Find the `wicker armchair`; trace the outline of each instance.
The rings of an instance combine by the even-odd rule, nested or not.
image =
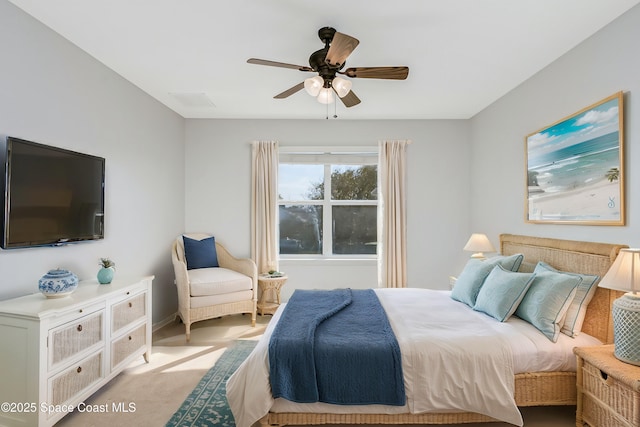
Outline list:
[[[219,267],[193,269],[188,271],[185,256],[183,239],[181,235],[172,244],[172,261],[174,268],[179,304],[178,314],[185,325],[187,343],[190,339],[190,328],[192,323],[231,314],[250,313],[252,327],[256,324],[257,283],[257,268],[255,262],[250,259],[241,259],[233,257],[221,244],[216,241],[216,249]],[[201,233],[191,233],[184,236],[198,240],[212,236]]]

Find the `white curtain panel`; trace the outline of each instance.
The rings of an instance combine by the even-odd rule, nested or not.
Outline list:
[[[252,146],[252,167],[251,240],[251,255],[257,266],[258,274],[272,270],[278,270],[277,205],[278,146],[278,141],[253,141]]]
[[[398,141],[379,141],[379,151],[378,174],[379,178],[378,229],[378,287],[407,287],[406,254],[406,150],[411,141],[405,140]]]

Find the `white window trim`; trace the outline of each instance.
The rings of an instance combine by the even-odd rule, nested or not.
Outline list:
[[[279,163],[291,163],[298,164],[311,163],[316,164],[321,163],[342,164],[378,165],[378,146],[285,146],[279,145]],[[377,255],[355,254],[343,255],[329,253],[332,243],[332,224],[328,221],[323,221],[323,254],[319,255],[302,254],[298,255],[291,254],[279,255],[280,260],[288,262],[292,261],[301,263],[306,262],[316,263],[320,261],[357,262],[377,261]],[[360,205],[365,206],[377,205],[379,201],[375,200],[352,201],[348,200],[342,201],[334,201],[327,204],[326,200],[321,202],[305,200],[301,201],[287,200],[288,204],[300,204],[319,205],[323,206],[323,210],[332,205]],[[325,194],[331,194],[330,182],[325,183]],[[339,157],[342,152],[345,156],[343,158]],[[329,164],[325,164],[325,168],[330,168]],[[279,229],[276,234],[279,236]]]

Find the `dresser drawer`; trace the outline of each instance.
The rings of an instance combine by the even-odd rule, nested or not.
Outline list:
[[[146,292],[142,292],[112,306],[112,334],[116,334],[120,330],[137,320],[145,318],[146,314],[146,302],[147,294]]]
[[[62,404],[82,391],[102,379],[104,375],[102,367],[103,363],[103,353],[100,352],[81,361],[76,364],[72,365],[49,380],[49,396],[48,403],[52,405],[58,405]]]
[[[111,367],[112,369],[125,360],[131,355],[146,345],[146,331],[147,325],[143,324],[113,342],[111,349]]]
[[[598,368],[588,363],[583,364],[583,419],[594,426],[627,426],[640,426],[640,394],[621,382],[603,372]]]
[[[103,310],[76,319],[49,331],[48,341],[49,343],[49,367],[52,368],[72,358],[83,351],[103,341],[103,328],[104,310]]]

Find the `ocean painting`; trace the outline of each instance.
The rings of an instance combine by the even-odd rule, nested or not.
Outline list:
[[[553,125],[526,137],[527,173],[527,222],[540,223],[565,223],[607,225],[624,225],[623,156],[623,140],[622,109],[623,93],[619,92]]]

